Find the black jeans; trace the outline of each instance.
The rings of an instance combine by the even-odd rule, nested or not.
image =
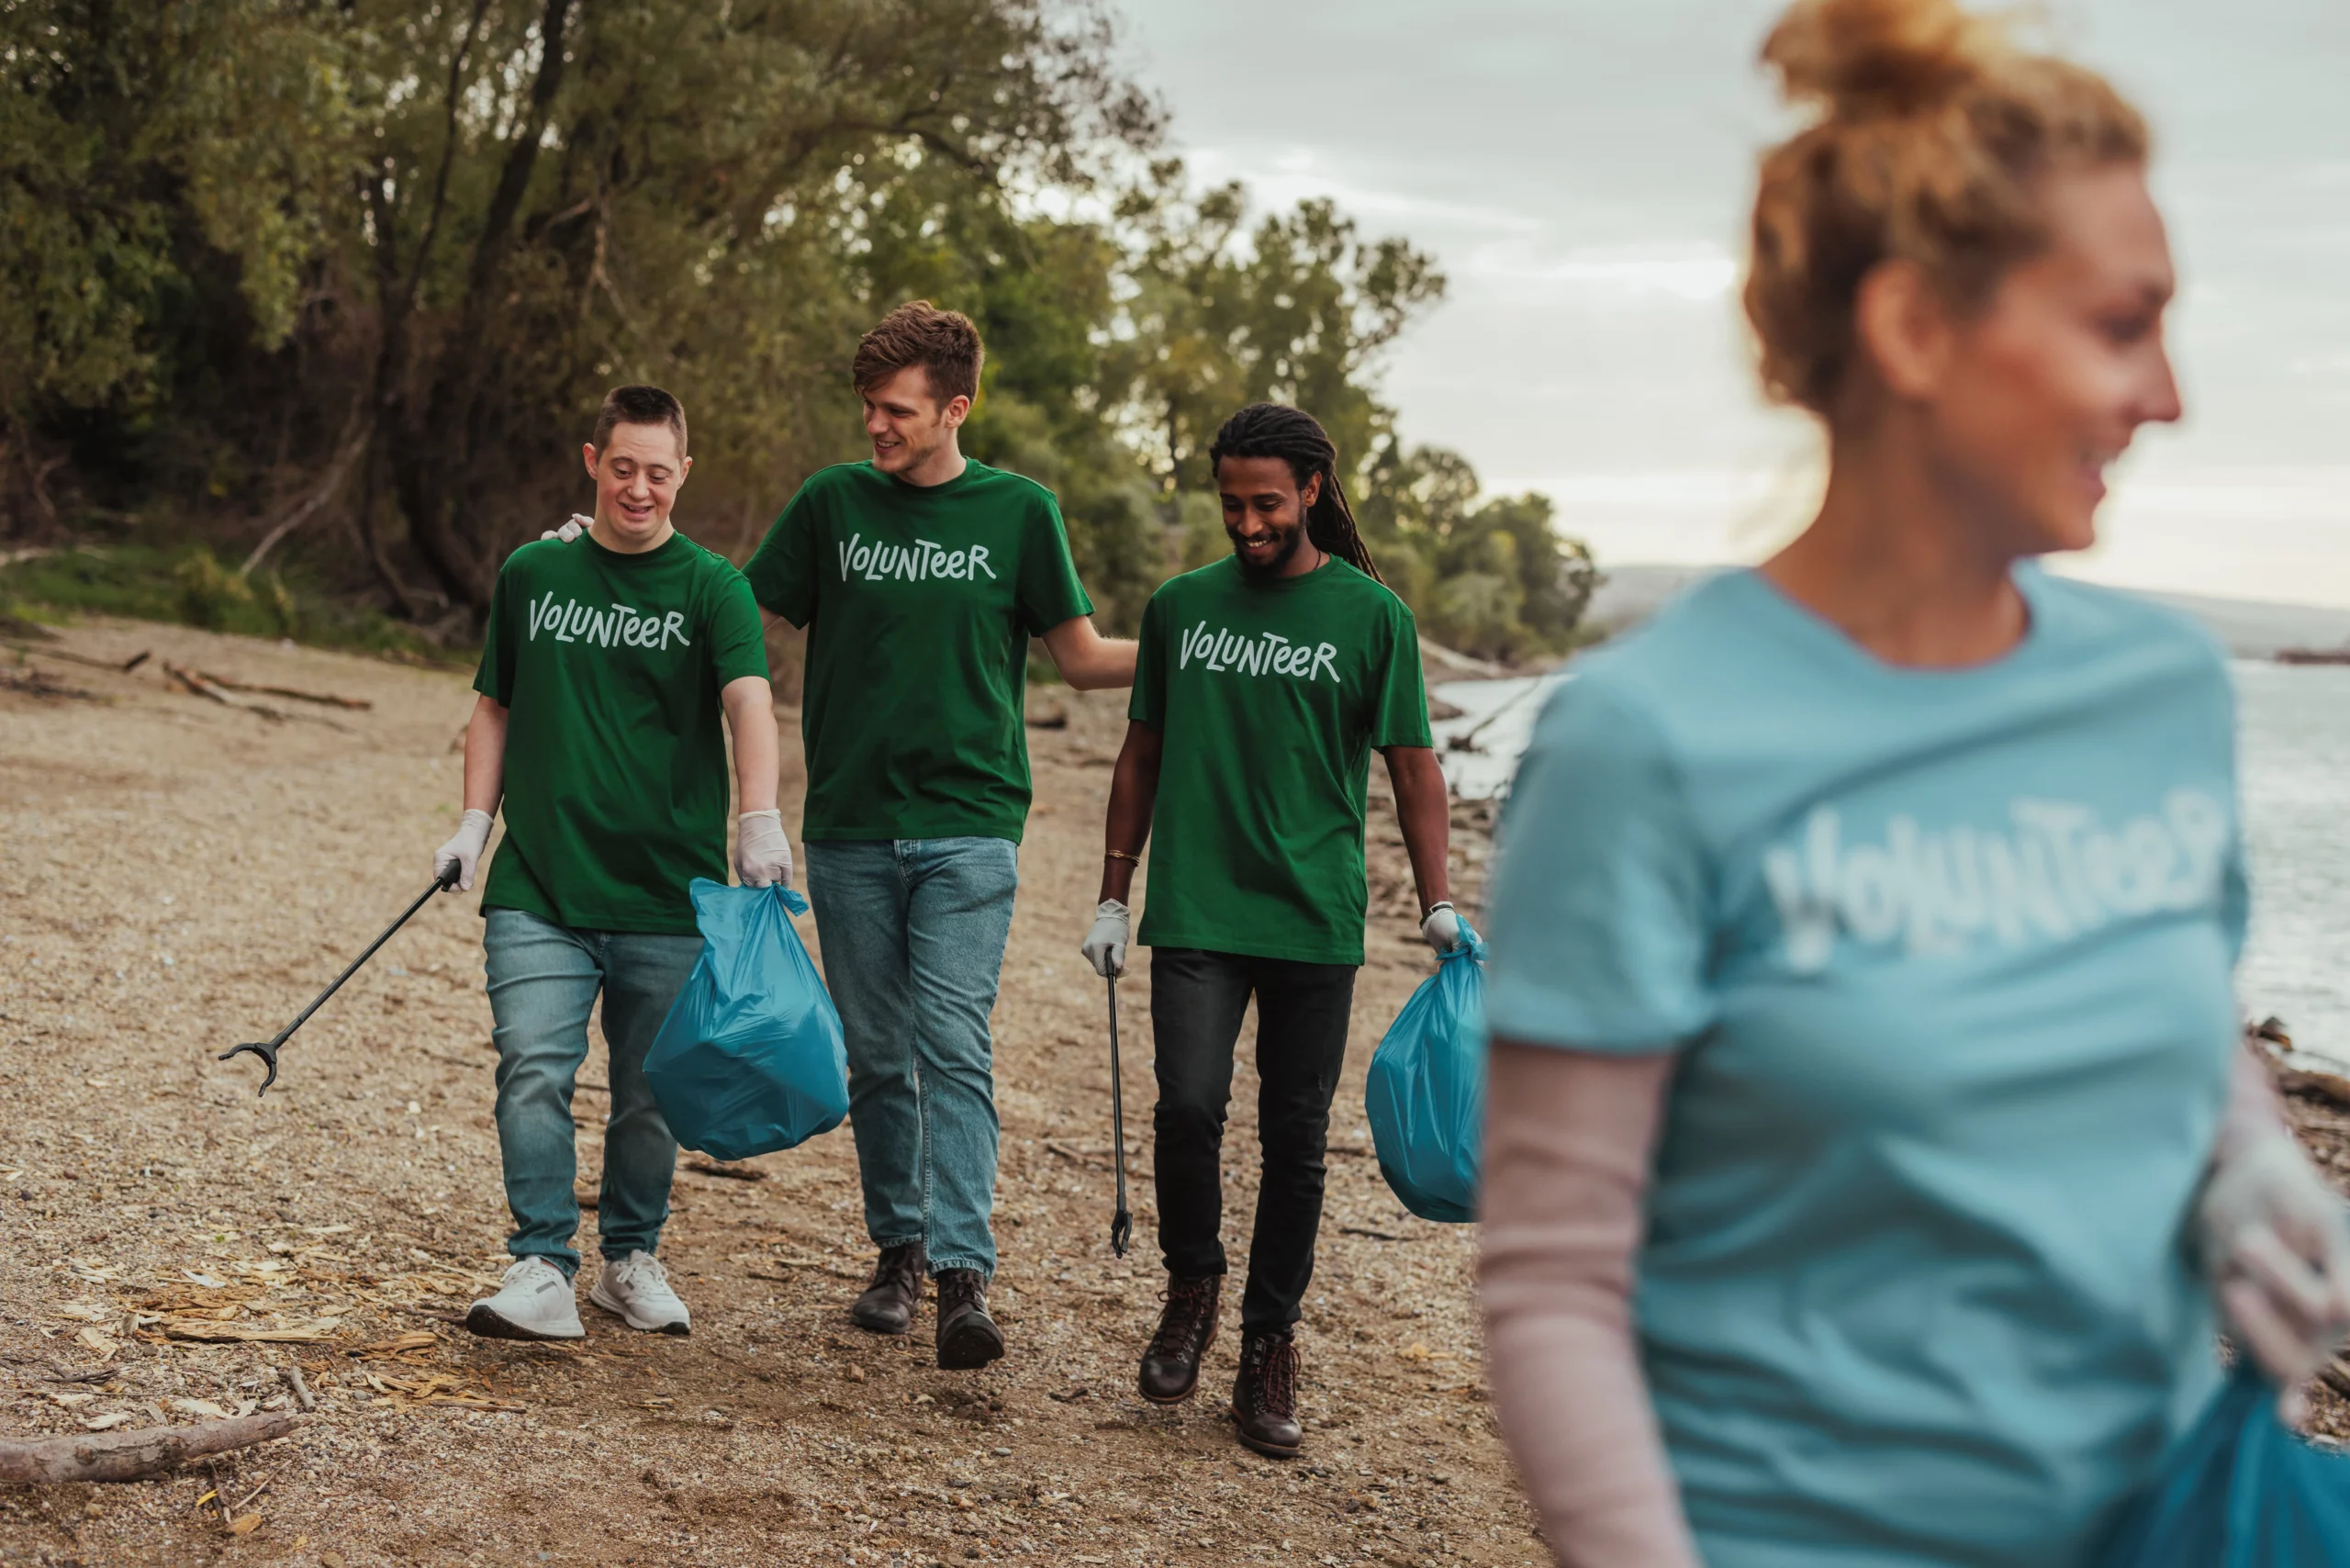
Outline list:
[[[1184,1278],[1225,1274],[1220,1154],[1240,1028],[1252,992],[1259,1008],[1258,1060],[1262,1171],[1241,1316],[1244,1330],[1280,1330],[1296,1323],[1312,1272],[1323,1197],[1328,1114],[1344,1062],[1355,967],[1276,960],[1199,950],[1159,947],[1151,952],[1152,1004],[1158,1100],[1154,1113],[1156,1191],[1162,1252],[1169,1272]]]

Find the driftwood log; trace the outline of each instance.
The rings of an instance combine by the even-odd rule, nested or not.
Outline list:
[[[37,1484],[130,1481],[155,1475],[188,1459],[227,1451],[289,1435],[303,1425],[305,1417],[291,1411],[207,1421],[191,1425],[28,1439],[0,1439],[0,1484]]]

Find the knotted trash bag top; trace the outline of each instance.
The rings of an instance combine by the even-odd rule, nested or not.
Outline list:
[[[2129,1508],[2112,1542],[2097,1559],[2097,1568],[2350,1568],[2350,1457],[2320,1450],[2289,1432],[2275,1416],[2276,1391],[2246,1363],[2167,1456],[2155,1484]]]
[[[1464,920],[1461,945],[1440,957],[1438,972],[1418,986],[1382,1040],[1369,1068],[1365,1104],[1382,1174],[1406,1209],[1423,1219],[1452,1223],[1473,1221],[1480,1177],[1485,1081],[1484,997],[1484,942]]]
[[[837,1013],[790,919],[810,908],[803,897],[786,887],[733,887],[696,878],[689,890],[705,946],[648,1052],[643,1070],[677,1141],[722,1160],[737,1160],[796,1146],[841,1124],[848,1106],[843,1031]]]

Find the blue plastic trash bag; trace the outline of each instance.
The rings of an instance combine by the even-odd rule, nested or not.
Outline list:
[[[1382,1040],[1369,1068],[1365,1104],[1382,1174],[1400,1200],[1416,1216],[1454,1224],[1474,1220],[1481,1164],[1485,1075],[1483,942],[1464,920],[1462,945],[1440,957],[1438,971],[1418,986]]]
[[[786,888],[732,887],[698,878],[689,885],[704,949],[647,1053],[643,1071],[673,1134],[681,1145],[732,1161],[789,1148],[839,1126],[848,1111],[845,1050],[839,1016],[790,920],[810,907],[800,895]]]
[[[2350,1568],[2350,1457],[2322,1451],[2298,1439],[2277,1419],[2275,1389],[2247,1365],[2242,1367],[2194,1428],[2177,1442],[2154,1488],[2131,1507],[2113,1543],[2098,1560],[2098,1568]]]

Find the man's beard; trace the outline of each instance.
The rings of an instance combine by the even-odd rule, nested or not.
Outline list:
[[[1227,525],[1226,532],[1235,547],[1235,558],[1245,575],[1257,579],[1271,579],[1281,577],[1305,543],[1308,530],[1302,521],[1288,532],[1276,555],[1268,563],[1261,565],[1254,563],[1242,548],[1242,536]]]

